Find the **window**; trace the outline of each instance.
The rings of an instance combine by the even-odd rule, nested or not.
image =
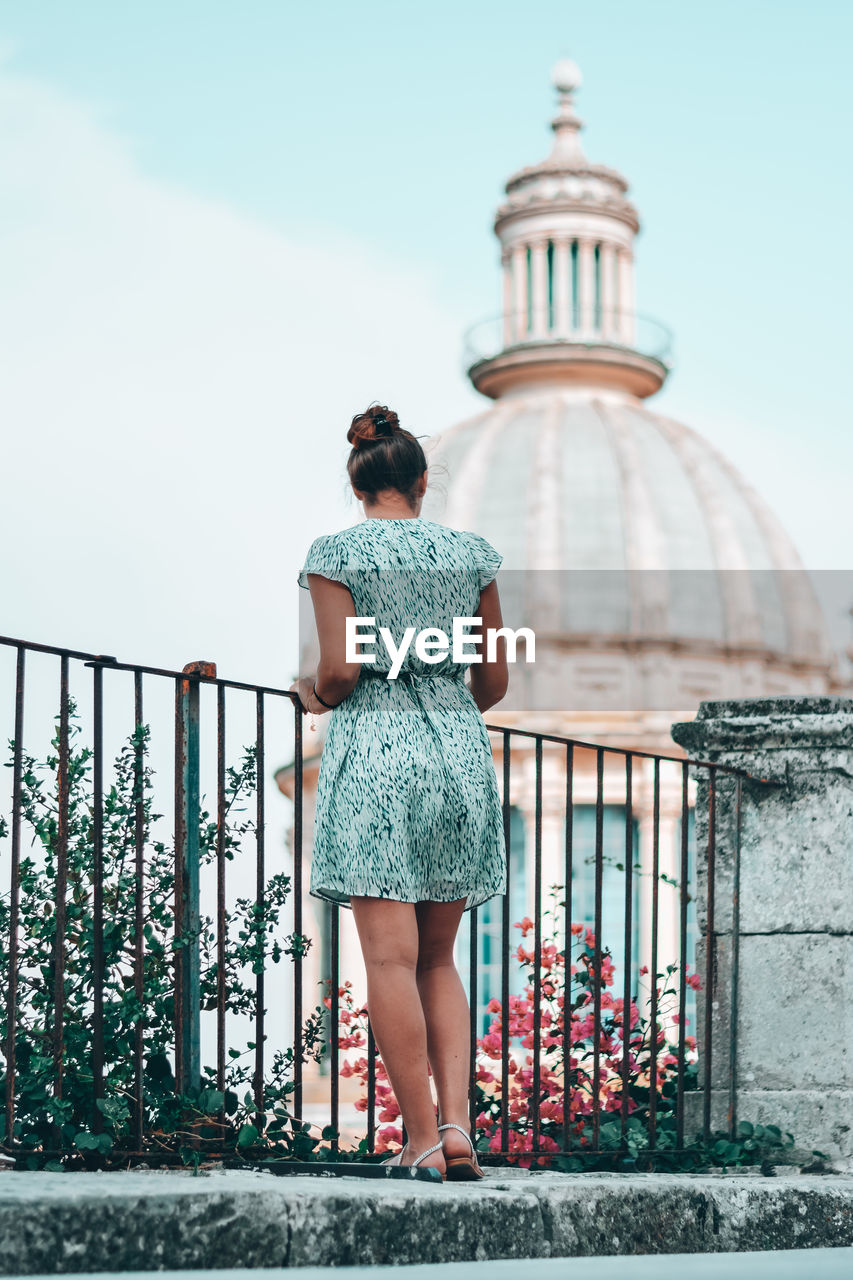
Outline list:
[[[596,243],[594,247],[594,308],[593,325],[596,330],[600,330],[602,323],[602,268],[601,243]]]
[[[547,326],[549,331],[553,330],[555,322],[554,311],[554,246],[553,241],[549,241],[547,247],[547,259],[548,317]]]
[[[576,330],[579,326],[579,267],[578,262],[579,252],[577,240],[573,240],[571,244],[570,265],[570,290],[572,314],[572,328]]]

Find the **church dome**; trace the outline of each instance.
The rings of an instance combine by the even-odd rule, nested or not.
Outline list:
[[[525,692],[526,706],[551,706],[570,689],[572,706],[694,708],[700,698],[832,691],[838,671],[810,578],[781,523],[739,471],[701,433],[647,406],[670,372],[667,330],[634,311],[633,241],[640,223],[621,174],[585,159],[572,98],[581,78],[577,68],[558,64],[553,77],[560,101],[551,156],[511,177],[494,226],[502,248],[504,310],[495,321],[477,327],[468,372],[475,387],[495,403],[429,442],[434,481],[424,505],[423,516],[483,534],[502,554],[513,625],[534,626],[550,654]]]

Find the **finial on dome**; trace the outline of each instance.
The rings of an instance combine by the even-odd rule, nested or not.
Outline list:
[[[551,76],[552,82],[561,94],[570,94],[581,87],[583,80],[581,71],[577,64],[570,58],[562,58],[553,66]]]
[[[579,133],[583,123],[574,110],[573,94],[581,86],[583,78],[580,69],[572,59],[566,57],[559,60],[552,69],[551,76],[552,82],[558,91],[559,101],[558,113],[551,123],[556,136],[551,158],[563,163],[584,163],[586,159],[579,137]]]

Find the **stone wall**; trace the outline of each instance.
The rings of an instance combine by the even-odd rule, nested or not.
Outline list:
[[[716,807],[711,1102],[712,1127],[726,1128],[729,1101],[731,1033],[735,1033],[736,1118],[775,1124],[793,1133],[799,1150],[821,1149],[838,1168],[853,1168],[853,719],[853,700],[831,697],[782,697],[702,702],[696,720],[672,725],[672,737],[695,759],[733,766],[751,776],[741,778],[739,895],[735,906],[734,883],[737,844],[736,777],[716,769]],[[707,871],[709,770],[696,766],[697,916],[702,936],[696,965],[704,981],[708,924]],[[703,1095],[689,1095],[688,1132],[701,1124]],[[704,1078],[705,1001],[699,996],[700,1083]]]

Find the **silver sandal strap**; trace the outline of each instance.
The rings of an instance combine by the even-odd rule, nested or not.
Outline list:
[[[426,1157],[442,1149],[442,1145],[440,1141],[439,1142],[426,1150],[413,1160],[411,1167],[415,1167]]]
[[[469,1133],[460,1125],[454,1122],[448,1122],[438,1126],[438,1132],[451,1128],[456,1129],[466,1137],[471,1147],[472,1153],[475,1153],[475,1148]]]

